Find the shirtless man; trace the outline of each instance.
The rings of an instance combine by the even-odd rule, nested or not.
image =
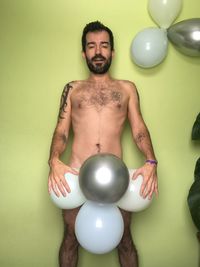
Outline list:
[[[142,197],[152,197],[153,193],[158,194],[157,174],[156,173],[157,162],[154,153],[149,133],[141,114],[139,104],[139,99],[136,87],[132,82],[114,79],[110,76],[108,71],[114,55],[114,45],[112,31],[98,21],[87,24],[83,31],[82,40],[82,53],[90,72],[89,79],[78,81],[68,83],[64,88],[61,99],[60,110],[57,125],[53,137],[51,146],[49,162],[50,170],[48,183],[49,191],[53,190],[58,197],[61,194],[65,196],[70,192],[70,188],[64,178],[64,174],[68,172],[78,175],[77,168],[80,168],[83,162],[92,155],[99,153],[111,153],[122,158],[121,136],[125,120],[128,117],[131,126],[133,138],[139,149],[144,155],[146,161],[143,166],[136,171],[133,178],[134,180],[140,173],[144,178],[141,190]],[[78,256],[78,243],[74,233],[75,218],[80,208],[70,210],[63,210],[63,216],[65,227],[64,237],[61,246],[59,256],[60,267],[73,267],[77,266]],[[130,233],[131,213],[126,211],[121,210],[124,221],[125,230],[121,241],[118,246],[119,262],[122,267],[138,267],[138,261],[137,253]],[[73,140],[71,156],[68,165],[65,165],[59,158],[66,148],[69,135],[70,124],[73,129]]]

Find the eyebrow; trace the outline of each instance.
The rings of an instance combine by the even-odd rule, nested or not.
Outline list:
[[[106,41],[99,42],[102,44],[106,44],[110,45],[110,42]],[[95,42],[88,42],[87,45],[95,44]]]

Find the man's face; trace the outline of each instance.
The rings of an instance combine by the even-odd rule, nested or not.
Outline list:
[[[105,31],[101,31],[99,32],[91,32],[87,33],[86,38],[86,50],[87,51],[83,52],[83,56],[85,57],[88,67],[91,72],[95,74],[102,74],[106,73],[109,69],[111,64],[113,55],[113,51],[111,51],[110,41],[109,38],[109,34]]]

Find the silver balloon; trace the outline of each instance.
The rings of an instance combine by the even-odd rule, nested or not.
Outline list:
[[[176,46],[179,51],[186,55],[191,56],[200,56],[200,18],[192,18],[194,19],[190,19],[184,20],[173,25],[169,27],[167,31],[169,40]]]
[[[82,191],[86,198],[93,201],[100,203],[113,203],[119,200],[128,188],[129,182],[129,173],[127,168],[124,162],[119,158],[111,154],[107,154],[102,153],[89,157],[83,164],[80,169],[79,174],[79,184]]]

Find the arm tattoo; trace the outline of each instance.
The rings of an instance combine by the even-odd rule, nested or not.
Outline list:
[[[143,140],[148,136],[144,133],[139,133],[136,137],[136,143],[139,144],[143,142]]]
[[[64,119],[64,117],[62,115],[63,112],[66,113],[67,104],[67,100],[70,89],[74,88],[71,86],[73,85],[70,85],[69,83],[64,87],[63,92],[61,98],[60,108],[59,113],[59,119]]]
[[[136,143],[139,148],[143,153],[146,157],[147,158],[155,158],[155,157],[151,141],[150,136],[148,130],[143,132],[138,133],[135,139]]]

